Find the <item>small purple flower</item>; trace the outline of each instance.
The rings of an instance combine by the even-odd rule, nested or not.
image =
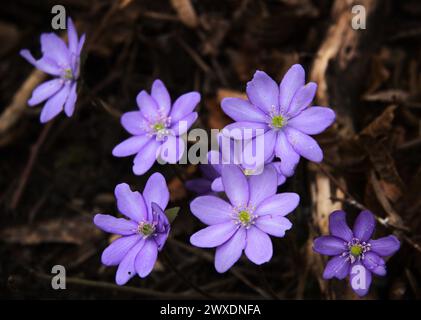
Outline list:
[[[253,135],[257,135],[256,129],[262,129],[264,133],[264,158],[265,162],[272,157],[275,156],[281,159],[281,169],[285,176],[292,176],[301,156],[309,160],[317,162],[322,161],[323,153],[316,141],[308,135],[319,134],[332,124],[335,118],[335,113],[330,108],[314,106],[309,107],[315,95],[317,85],[312,82],[305,85],[305,72],[301,65],[297,64],[290,68],[279,85],[263,71],[257,71],[251,81],[247,83],[247,90],[248,101],[238,98],[224,98],[221,105],[224,112],[236,122],[224,128],[228,130],[239,129],[241,133],[243,129],[253,129]],[[245,147],[245,153],[250,152],[247,148],[256,148],[256,137]],[[230,135],[235,139],[244,139],[243,133]]]
[[[160,173],[154,173],[148,180],[144,189],[143,195],[136,191],[134,193],[127,184],[123,183],[116,186],[115,190],[115,194],[118,210],[130,220],[120,218],[116,218],[110,215],[96,214],[94,218],[94,223],[101,229],[110,233],[121,235],[121,237],[111,243],[104,251],[101,258],[103,264],[107,266],[113,266],[118,265],[116,276],[116,284],[123,285],[129,281],[136,273],[142,278],[146,277],[151,272],[156,261],[158,253],[164,246],[170,230],[170,225],[164,212],[169,200],[169,191],[164,178]]]
[[[202,177],[186,181],[185,186],[188,190],[195,193],[200,195],[209,194],[213,194],[212,186],[212,182],[220,176],[220,172],[215,169],[213,165],[209,164],[201,164],[199,167]]]
[[[373,234],[375,226],[375,219],[373,215],[370,211],[365,210],[360,213],[355,222],[352,232],[346,222],[346,213],[343,211],[334,211],[329,218],[329,224],[330,236],[323,236],[319,237],[314,240],[313,248],[316,252],[333,257],[327,264],[323,274],[323,279],[331,279],[335,277],[342,280],[349,275],[352,289],[360,296],[366,295],[371,284],[372,278],[372,274],[382,276],[386,275],[386,269],[384,257],[393,255],[400,247],[400,243],[398,239],[392,235],[375,240],[371,238]]]
[[[286,231],[292,227],[291,223],[285,216],[296,208],[299,202],[299,196],[294,193],[288,193],[276,194],[277,188],[277,180],[274,168],[268,167],[259,175],[255,175],[247,179],[240,168],[235,165],[224,165],[221,172],[223,185],[229,202],[211,195],[198,197],[191,202],[190,207],[193,214],[204,223],[209,226],[197,232],[191,236],[190,241],[194,246],[205,248],[216,248],[215,263],[216,270],[221,273],[226,271],[241,257],[243,249],[249,260],[259,265],[270,260],[273,253],[272,243],[268,234],[278,237],[283,237]]]
[[[113,150],[113,155],[117,157],[124,157],[136,154],[134,159],[133,172],[137,175],[142,175],[151,168],[155,161],[159,156],[168,163],[176,163],[183,156],[185,145],[184,141],[180,136],[187,132],[199,115],[193,111],[200,100],[200,94],[197,92],[191,92],[181,95],[172,106],[170,96],[165,86],[161,80],[155,80],[152,86],[151,96],[145,91],[141,91],[138,95],[136,99],[140,111],[134,111],[125,113],[121,118],[121,124],[133,136],[117,145]]]
[[[28,105],[31,107],[47,100],[42,110],[40,117],[41,123],[45,123],[57,116],[63,109],[68,117],[73,116],[77,95],[77,81],[79,77],[80,70],[80,56],[83,45],[85,41],[85,34],[83,34],[79,40],[74,24],[69,17],[67,24],[68,34],[68,45],[54,33],[47,33],[41,34],[41,48],[43,56],[37,61],[27,49],[21,50],[20,54],[30,63],[38,69],[55,77],[54,79],[45,82],[41,84],[33,91],[32,96],[28,101]]]

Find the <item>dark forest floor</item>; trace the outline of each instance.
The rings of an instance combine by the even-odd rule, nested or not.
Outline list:
[[[362,0],[357,3],[366,5],[368,21],[366,30],[352,30],[350,25],[352,1],[328,0],[217,1],[213,0],[191,1],[195,10],[181,6],[177,12],[168,0],[114,1],[61,1],[81,32],[86,32],[85,62],[82,70],[83,88],[79,95],[76,114],[69,119],[60,114],[51,124],[41,125],[38,120],[40,107],[28,109],[21,86],[31,76],[36,78],[30,65],[18,55],[20,49],[39,50],[39,34],[50,31],[52,1],[16,1],[3,2],[0,14],[0,134],[0,297],[84,299],[107,298],[202,298],[163,259],[159,259],[152,274],[145,281],[135,277],[126,287],[114,286],[115,269],[101,266],[100,254],[111,238],[92,224],[94,213],[116,213],[113,191],[117,183],[124,182],[141,191],[147,178],[155,171],[162,172],[170,185],[171,205],[181,207],[165,249],[179,271],[215,298],[225,298],[338,299],[356,299],[346,281],[323,281],[321,275],[326,260],[311,250],[312,238],[327,233],[327,213],[342,206],[353,220],[361,206],[369,208],[380,218],[376,233],[377,238],[394,232],[402,242],[401,250],[388,261],[388,276],[375,278],[368,299],[415,299],[421,297],[421,64],[421,5],[420,1]],[[273,239],[275,253],[272,261],[260,268],[244,259],[226,274],[220,275],[213,268],[213,250],[200,250],[189,245],[189,236],[201,226],[191,214],[188,205],[194,196],[184,189],[182,181],[200,175],[193,165],[163,166],[156,164],[146,175],[138,177],[131,173],[132,158],[116,159],[111,154],[112,148],[127,136],[119,122],[119,115],[134,108],[136,94],[142,89],[149,89],[153,80],[159,78],[165,82],[173,98],[192,89],[202,92],[197,127],[222,128],[231,121],[222,114],[219,104],[223,97],[241,94],[256,69],[262,69],[278,81],[293,63],[300,63],[306,68],[308,78],[320,84],[316,103],[334,108],[338,116],[335,125],[317,138],[325,153],[325,161],[319,166],[301,160],[296,175],[279,189],[300,193],[301,205],[291,216],[294,227],[283,239]],[[68,280],[67,290],[55,291],[51,289],[49,277],[52,265],[66,265]],[[11,118],[3,115],[13,105],[16,109]]]

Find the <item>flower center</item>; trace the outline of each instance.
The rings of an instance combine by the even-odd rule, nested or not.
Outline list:
[[[232,217],[234,221],[235,224],[248,228],[253,224],[256,217],[256,216],[252,214],[255,209],[256,208],[250,205],[249,206],[245,206],[235,207],[233,209]]]
[[[254,174],[254,170],[252,169],[244,169],[243,171],[244,175],[249,176]]]
[[[370,244],[363,241],[363,242],[356,238],[353,238],[352,240],[347,243],[346,244],[348,250],[343,253],[342,256],[345,257],[350,260],[351,263],[354,263],[355,261],[359,261],[364,259],[365,255],[365,253],[371,250],[371,246]]]
[[[153,234],[155,231],[155,225],[145,222],[141,222],[138,227],[138,233],[144,236],[144,238],[146,238]]]
[[[155,132],[159,132],[160,130],[165,129],[165,125],[161,123],[156,123],[153,127],[153,128]]]
[[[171,117],[168,117],[164,115],[160,115],[157,119],[151,120],[148,121],[151,123],[148,128],[145,129],[150,137],[155,136],[157,141],[161,141],[167,136],[171,134],[171,132],[168,128],[171,124]]]
[[[286,118],[281,115],[276,115],[272,117],[271,123],[271,127],[275,129],[279,129],[286,125]]]
[[[64,68],[63,79],[68,80],[72,80],[73,78],[73,74],[71,69],[70,68],[66,68],[65,70]]]
[[[244,210],[241,210],[238,215],[238,218],[240,222],[244,225],[249,223],[251,219],[251,215],[248,211]]]
[[[355,245],[351,246],[350,250],[350,254],[354,256],[355,257],[357,257],[361,255],[363,251],[363,250],[362,246],[358,245]]]

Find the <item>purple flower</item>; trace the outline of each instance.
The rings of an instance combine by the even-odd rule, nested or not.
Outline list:
[[[371,239],[375,226],[375,219],[373,215],[370,211],[365,210],[360,213],[355,222],[353,230],[349,228],[346,222],[346,213],[343,211],[334,211],[329,218],[329,224],[330,236],[322,236],[314,240],[313,248],[316,252],[333,257],[327,264],[323,274],[323,279],[331,279],[335,277],[342,280],[349,275],[351,286],[356,293],[360,296],[366,295],[371,284],[372,278],[372,274],[383,276],[387,273],[384,259],[381,257],[391,256],[399,249],[400,243],[398,239],[392,235],[375,240]]]
[[[199,167],[202,177],[200,178],[193,179],[186,181],[185,186],[188,190],[195,193],[200,195],[209,194],[213,194],[212,186],[212,182],[219,177],[220,177],[220,173],[213,165],[209,164],[201,164]]]
[[[222,102],[222,108],[226,114],[236,121],[224,128],[228,130],[239,129],[241,133],[245,129],[253,129],[253,136],[258,135],[257,129],[261,129],[264,133],[264,157],[265,161],[275,156],[281,159],[281,169],[285,176],[292,176],[301,156],[309,160],[317,162],[322,161],[323,153],[316,141],[308,135],[319,134],[332,124],[335,118],[335,113],[330,108],[314,106],[309,107],[314,97],[317,87],[315,83],[311,82],[305,85],[305,72],[301,65],[297,64],[290,68],[279,85],[263,71],[257,71],[252,79],[247,85],[247,90],[248,101],[238,98],[225,98]],[[253,151],[246,150],[256,148],[256,137],[245,147],[245,153]],[[244,139],[243,133],[230,135],[236,139]]]
[[[68,18],[67,26],[68,30],[68,45],[54,33],[47,33],[41,34],[41,48],[43,56],[37,61],[27,49],[21,50],[20,54],[30,63],[38,69],[55,77],[54,79],[45,82],[41,84],[33,91],[32,96],[28,101],[28,106],[33,106],[38,104],[47,100],[42,110],[40,117],[41,123],[45,123],[57,116],[63,109],[68,117],[73,116],[77,95],[77,81],[79,77],[80,59],[81,50],[85,41],[85,33],[79,39],[72,20]]]
[[[141,91],[138,95],[136,99],[140,111],[134,111],[125,113],[121,118],[121,124],[133,136],[117,145],[113,150],[113,155],[117,157],[124,157],[136,154],[134,159],[133,172],[138,175],[142,175],[151,168],[155,161],[159,156],[168,163],[176,163],[183,156],[185,145],[184,141],[180,136],[187,132],[187,131],[196,120],[198,116],[194,109],[200,100],[200,94],[197,92],[191,92],[181,95],[172,106],[170,96],[165,86],[161,80],[155,80],[152,86],[151,96],[145,91]]]
[[[221,273],[226,271],[241,257],[243,250],[250,261],[260,265],[270,260],[273,252],[272,243],[268,234],[279,237],[283,237],[286,231],[292,227],[291,223],[285,216],[296,208],[299,202],[299,196],[294,193],[288,193],[276,194],[277,188],[277,180],[275,171],[272,167],[267,168],[259,175],[255,175],[247,179],[240,168],[234,165],[224,165],[221,172],[223,185],[229,202],[214,196],[199,196],[190,203],[191,212],[204,223],[209,226],[197,232],[191,236],[190,241],[195,246],[205,248],[216,248],[215,265],[216,270]]]
[[[133,277],[136,273],[142,278],[146,277],[152,270],[157,258],[158,251],[162,249],[168,236],[170,229],[170,225],[164,212],[169,200],[169,192],[164,177],[159,173],[154,173],[147,182],[142,195],[138,192],[133,192],[127,184],[123,183],[116,186],[115,190],[115,194],[118,210],[129,219],[120,218],[116,218],[110,215],[96,214],[94,218],[94,223],[101,229],[110,233],[121,235],[121,237],[111,243],[104,251],[101,258],[103,265],[112,266],[118,265],[116,276],[116,284],[123,285]]]

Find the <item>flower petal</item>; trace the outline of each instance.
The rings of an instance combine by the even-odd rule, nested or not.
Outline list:
[[[234,233],[238,230],[238,226],[231,221],[226,222],[209,226],[197,232],[190,237],[190,241],[192,245],[203,248],[211,248],[216,247],[224,243],[231,238]]]
[[[334,236],[349,242],[353,239],[353,234],[346,221],[346,214],[345,212],[341,210],[337,210],[337,211],[332,212],[329,217],[329,228],[330,234]]]
[[[104,231],[115,234],[122,235],[130,235],[136,233],[138,226],[138,224],[133,221],[122,218],[117,218],[110,215],[96,214],[94,218],[94,222],[96,226],[97,226]]]
[[[122,260],[127,254],[130,249],[138,242],[142,239],[140,235],[134,234],[135,235],[121,237],[113,241],[103,252],[101,257],[101,261],[104,265],[108,266],[112,266],[120,264]]]
[[[137,175],[141,175],[148,171],[152,167],[156,160],[159,154],[160,148],[162,142],[151,139],[138,153],[134,159],[133,172]]]
[[[375,227],[375,220],[374,216],[370,211],[366,210],[363,210],[358,216],[354,224],[353,233],[355,238],[359,239],[361,241],[368,241],[371,237],[374,231]]]
[[[253,175],[249,177],[249,189],[250,195],[249,204],[252,204],[254,206],[258,206],[262,201],[276,193],[278,184],[277,173],[273,167],[267,166],[263,171],[263,172],[257,175]]]
[[[263,168],[265,162],[272,157],[273,157],[276,141],[276,132],[272,130],[268,130],[263,136],[258,136],[246,143],[244,148],[242,165],[248,168],[257,170],[259,168]]]
[[[275,153],[277,157],[281,159],[280,167],[283,174],[288,177],[292,176],[299,161],[300,157],[298,153],[294,149],[291,145],[283,131],[279,131],[277,136],[277,140],[275,146]]]
[[[267,122],[267,115],[259,109],[251,104],[249,101],[239,98],[224,98],[221,103],[221,106],[224,112],[231,118],[236,121],[244,122]]]
[[[113,156],[118,157],[124,157],[132,155],[138,153],[144,146],[148,144],[148,142],[152,140],[149,136],[145,135],[142,135],[138,136],[133,136],[127,139],[120,143],[116,146],[114,148],[112,151]]]
[[[70,53],[64,41],[54,33],[45,33],[41,35],[41,49],[44,55],[45,56],[56,62],[57,66],[62,66],[62,68],[70,68]]]
[[[66,115],[69,117],[70,117],[73,115],[77,98],[77,94],[76,92],[77,86],[77,82],[74,82],[71,87],[70,90],[69,95],[64,106],[64,110]]]
[[[390,236],[380,238],[375,240],[370,240],[369,242],[371,245],[371,250],[381,256],[389,256],[393,255],[396,251],[398,251],[400,247],[400,243],[398,239],[393,235],[388,235]]]
[[[142,278],[144,278],[149,275],[152,270],[157,259],[158,251],[157,244],[152,239],[146,239],[144,245],[137,255],[134,263],[137,274]]]
[[[219,178],[214,179],[211,185],[211,190],[215,192],[223,192],[224,190],[224,186],[222,181],[222,177],[217,177]]]
[[[311,135],[318,134],[322,132],[334,122],[335,118],[335,113],[332,109],[324,107],[318,107],[314,106],[306,109],[296,116],[288,121],[288,125],[289,125],[302,132]]]
[[[29,51],[29,50],[25,49],[20,51],[20,55],[33,65],[38,69],[48,74],[57,76],[61,75],[62,71],[62,69],[51,59],[45,56],[38,60],[35,59]]]
[[[385,261],[375,253],[371,252],[368,252],[364,254],[363,265],[371,272],[377,275],[382,276],[386,275],[386,272]]]
[[[339,256],[335,256],[329,260],[324,270],[323,275],[323,279],[327,280],[329,279],[336,278],[341,280],[347,277],[350,271],[350,263],[346,258],[346,257]]]
[[[259,204],[254,213],[259,216],[270,215],[285,216],[294,210],[298,206],[300,199],[299,195],[295,193],[279,193],[281,194],[276,194],[267,198]]]
[[[222,132],[224,136],[232,138],[238,140],[249,139],[254,137],[260,135],[264,134],[269,128],[267,124],[262,122],[252,122],[243,121],[239,122],[235,122],[228,125],[224,127]]]
[[[153,82],[151,91],[151,95],[153,99],[157,102],[159,109],[161,113],[167,116],[170,110],[171,106],[171,99],[168,91],[164,84],[161,80],[158,79]]]
[[[130,111],[132,112],[127,112],[122,115],[120,121],[125,130],[130,133],[134,135],[140,135],[145,134],[147,129],[150,125],[148,121],[143,117],[141,112],[139,111]]]
[[[140,222],[146,219],[146,207],[145,202],[141,194],[137,191],[133,192],[130,188],[128,184],[124,183],[119,183],[115,188],[115,197],[117,201],[117,205],[119,212],[123,214],[133,221]]]
[[[160,117],[158,108],[159,109],[158,105],[154,99],[144,90],[142,90],[137,96],[136,98],[137,104],[144,118],[150,122],[153,123]]]
[[[350,276],[350,280],[351,286],[354,292],[361,297],[367,294],[369,290],[371,283],[372,279],[372,275],[370,271],[365,268],[360,262],[355,262],[351,267]]]
[[[198,117],[198,113],[196,112],[192,112],[174,124],[172,125],[171,129],[176,136],[180,136],[187,132],[193,124],[197,119]]]
[[[119,285],[123,285],[127,283],[131,278],[135,276],[136,272],[135,267],[135,260],[138,254],[145,244],[145,240],[141,239],[140,241],[129,250],[127,254],[122,260],[117,270],[116,275],[116,283]]]
[[[292,224],[287,218],[277,215],[274,216],[270,215],[267,215],[256,218],[255,226],[264,232],[273,236],[280,237],[284,237],[286,231],[292,228]]]
[[[199,93],[197,92],[190,92],[180,96],[174,103],[170,114],[172,122],[174,123],[180,120],[189,114],[192,113],[195,108],[200,101],[201,97]]]
[[[79,40],[77,51],[77,55],[78,54],[80,55],[81,52],[86,38],[86,34],[82,34],[82,35]]]
[[[280,84],[279,89],[279,100],[280,112],[287,111],[294,96],[300,87],[301,88],[305,83],[305,72],[303,68],[300,64],[295,64],[289,69],[283,78]]]
[[[52,79],[54,80],[47,81],[41,84],[35,88],[30,99],[28,100],[28,104],[29,106],[33,106],[42,102],[49,98],[59,91],[63,86],[63,81],[60,79]]]
[[[238,261],[242,254],[242,252],[246,244],[246,232],[245,228],[240,228],[230,239],[216,249],[215,260],[215,266],[216,270],[220,273],[226,272],[229,269]]]
[[[259,265],[269,261],[272,257],[273,253],[273,248],[272,243],[270,237],[266,233],[255,227],[251,226],[247,231],[247,238],[246,242],[245,253],[249,260]]]
[[[298,89],[291,101],[287,113],[289,117],[293,117],[297,115],[304,109],[309,106],[313,99],[315,95],[317,88],[317,84],[313,82],[311,82],[307,84]]]
[[[76,29],[71,18],[69,17],[67,20],[67,24],[68,42],[68,46],[70,51],[74,54],[78,54],[78,38],[77,34]]]
[[[183,155],[185,151],[185,143],[183,139],[183,138],[170,135],[171,136],[167,136],[161,147],[160,152],[161,159],[169,163],[173,164],[180,160]]]
[[[48,100],[44,106],[41,112],[40,119],[41,123],[45,123],[49,121],[59,114],[63,109],[64,104],[69,94],[70,88],[70,84],[66,84],[56,93],[51,97]]]
[[[143,192],[143,196],[149,213],[148,218],[149,221],[152,221],[152,202],[156,203],[163,211],[167,207],[169,200],[169,192],[164,176],[160,173],[157,172],[151,175],[146,184]]]
[[[185,185],[186,189],[190,191],[200,195],[205,194],[212,192],[211,186],[212,182],[210,180],[203,178],[198,178],[196,179],[186,180]]]
[[[222,169],[222,179],[224,187],[225,192],[230,201],[233,205],[238,206],[247,205],[249,200],[249,187],[248,182],[246,177],[242,171],[238,166],[234,165],[225,165]]]
[[[190,208],[193,214],[204,223],[208,225],[212,225],[227,222],[231,220],[230,215],[233,209],[231,205],[227,202],[217,197],[213,196],[202,196],[194,199],[190,204]]]
[[[321,149],[315,140],[311,137],[291,127],[285,128],[285,133],[289,142],[292,146],[296,152],[305,158],[311,161],[317,162],[321,162],[323,158],[323,153]]]
[[[313,246],[313,250],[320,254],[332,256],[334,255],[338,255],[342,253],[347,250],[346,242],[343,240],[333,236],[322,236],[315,239],[314,238]]]
[[[247,83],[247,87],[246,89],[247,95],[251,103],[260,109],[267,114],[273,111],[277,111],[279,100],[279,89],[277,83],[270,77],[264,72],[259,70],[255,72],[252,80]]]

